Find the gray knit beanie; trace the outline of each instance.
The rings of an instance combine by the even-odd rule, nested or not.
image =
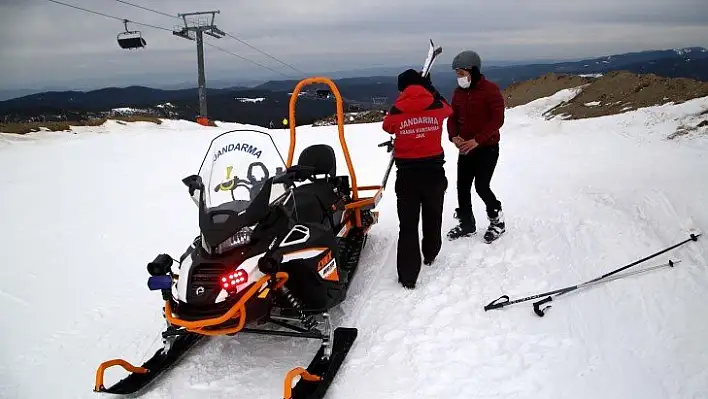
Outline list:
[[[452,69],[464,69],[468,70],[474,67],[481,71],[481,57],[474,51],[468,50],[458,53],[454,58],[452,62]]]

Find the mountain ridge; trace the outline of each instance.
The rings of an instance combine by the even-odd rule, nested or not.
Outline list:
[[[109,87],[88,91],[51,91],[38,93],[0,102],[0,122],[13,123],[60,120],[65,122],[69,118],[103,116],[113,114],[117,108],[137,108],[146,110],[151,116],[195,120],[198,115],[198,97],[196,88],[169,90],[133,85],[125,87]],[[683,48],[645,51],[617,54],[565,62],[483,67],[484,75],[503,89],[513,84],[537,78],[549,73],[583,75],[598,75],[620,70],[641,74],[654,74],[664,77],[681,77],[708,82],[708,49],[701,47],[685,47]],[[236,121],[269,127],[287,117],[290,94],[299,80],[273,80],[251,87],[207,88],[208,114],[210,118],[230,122]],[[332,78],[344,99],[346,110],[386,109],[397,95],[396,74],[387,75],[341,78]],[[331,115],[334,105],[332,96],[318,96],[317,90],[328,89],[326,85],[306,85],[298,101],[298,124],[308,124],[318,119]],[[439,91],[448,99],[457,85],[450,65],[440,64],[433,68],[432,79]],[[264,98],[258,101],[238,100],[240,98]],[[170,102],[170,107],[163,106]]]

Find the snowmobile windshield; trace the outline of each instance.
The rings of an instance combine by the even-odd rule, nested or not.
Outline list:
[[[286,164],[272,138],[268,133],[252,130],[236,130],[223,133],[212,140],[206,153],[198,174],[204,186],[203,205],[200,209],[200,227],[204,236],[211,245],[217,245],[237,232],[244,227],[253,225],[267,215],[269,204],[286,192],[284,183],[273,183],[273,177],[284,172]]]
[[[205,186],[204,200],[206,209],[210,209],[225,205],[237,212],[247,209],[253,201],[259,198],[258,194],[265,188],[277,191],[276,197],[284,192],[284,187],[266,187],[270,185],[269,179],[285,170],[285,163],[272,138],[268,133],[252,130],[237,130],[223,133],[212,140],[199,171],[199,175]]]

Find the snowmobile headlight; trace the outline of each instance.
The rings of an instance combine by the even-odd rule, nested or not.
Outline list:
[[[251,227],[244,227],[231,237],[219,245],[216,250],[217,253],[224,253],[234,248],[245,245],[250,243],[253,230]]]

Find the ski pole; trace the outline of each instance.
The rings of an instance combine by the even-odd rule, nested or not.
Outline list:
[[[394,159],[392,155],[391,157],[382,183],[382,186],[385,190],[387,183],[388,179],[394,163]]]
[[[511,300],[508,295],[504,295],[484,306],[484,310],[487,311],[491,309],[499,309],[514,304],[556,294],[573,288],[576,286],[570,286],[551,291],[526,297],[521,299]],[[587,284],[592,283],[608,277],[641,263],[660,255],[668,251],[678,247],[690,241],[696,241],[703,234],[690,234],[690,238],[660,251],[615,270],[595,279],[588,281]]]
[[[539,317],[543,317],[545,313],[551,306],[547,306],[542,309],[540,307],[546,303],[553,301],[553,296],[557,297],[576,290],[590,286],[612,281],[638,274],[647,272],[668,266],[672,267],[676,264],[681,262],[681,260],[674,261],[670,260],[668,262],[650,267],[645,269],[638,270],[604,279],[597,279],[574,286],[568,288],[533,304],[534,311]]]
[[[382,182],[382,187],[385,189],[394,162],[393,154],[391,154],[391,155],[387,169],[384,175],[384,178]],[[378,144],[378,147],[386,147],[387,151],[388,152],[392,153],[393,149],[394,149],[393,138],[388,141]]]

